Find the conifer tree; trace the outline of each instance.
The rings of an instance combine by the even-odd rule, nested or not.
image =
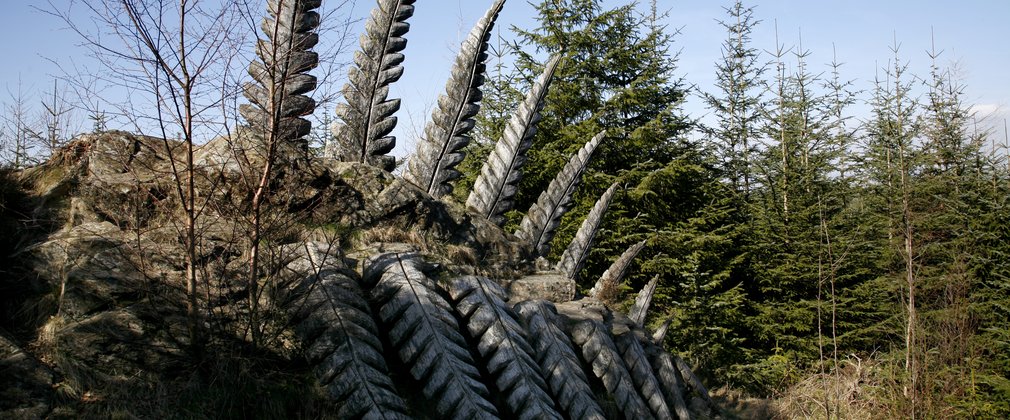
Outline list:
[[[726,9],[727,18],[718,22],[726,30],[727,36],[722,45],[722,60],[716,63],[716,87],[719,95],[708,93],[703,95],[706,103],[716,119],[716,126],[705,129],[719,159],[719,166],[736,191],[743,192],[745,197],[750,195],[752,177],[750,159],[755,150],[755,139],[759,134],[762,112],[761,76],[767,69],[761,61],[759,50],[750,45],[751,34],[760,21],[753,17],[753,7],[747,7],[739,0]]]
[[[755,191],[753,242],[750,246],[754,281],[750,291],[757,313],[749,321],[755,331],[752,352],[756,357],[749,369],[756,378],[753,385],[759,389],[772,383],[793,380],[796,368],[802,369],[823,358],[824,284],[837,265],[833,259],[831,239],[836,228],[835,220],[844,205],[844,197],[839,194],[845,188],[845,181],[834,173],[846,150],[843,136],[838,135],[839,111],[848,100],[835,88],[808,69],[809,52],[800,45],[794,49],[776,48],[776,73],[768,88],[771,98],[764,111],[765,121],[763,128],[765,143],[759,162],[760,188]],[[796,62],[791,72],[784,60],[789,55],[795,56]]]
[[[896,44],[892,49],[895,57],[885,72],[885,79],[876,79],[873,93],[872,116],[867,128],[868,139],[864,161],[869,180],[876,187],[874,193],[879,211],[883,216],[890,258],[885,263],[900,285],[904,316],[904,359],[903,368],[909,379],[903,391],[914,410],[917,401],[918,362],[916,349],[918,328],[917,301],[920,244],[916,240],[918,233],[914,219],[917,215],[913,206],[914,186],[913,174],[921,167],[922,152],[916,141],[919,131],[916,119],[917,101],[911,96],[912,81],[907,73],[908,64],[899,58],[899,49]]]

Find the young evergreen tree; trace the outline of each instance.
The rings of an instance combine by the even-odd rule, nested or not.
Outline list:
[[[915,183],[913,175],[920,170],[923,155],[917,142],[920,127],[916,119],[917,102],[912,96],[912,81],[908,74],[908,64],[899,58],[899,49],[896,44],[892,48],[894,59],[884,71],[885,79],[876,79],[873,93],[872,116],[866,128],[867,142],[863,163],[873,201],[882,217],[882,232],[886,232],[887,251],[882,262],[882,275],[893,278],[902,304],[904,332],[899,334],[904,342],[903,368],[907,378],[903,392],[910,402],[909,406],[913,411],[917,403],[918,361],[917,357],[918,309],[916,300],[920,259],[915,218],[919,216],[916,212],[913,203]]]
[[[720,169],[735,191],[742,192],[745,198],[750,196],[752,177],[750,160],[755,151],[755,138],[760,135],[762,107],[761,77],[767,66],[761,62],[760,51],[750,45],[751,34],[760,21],[753,17],[753,7],[745,7],[741,1],[737,0],[732,6],[725,8],[727,18],[718,22],[726,31],[727,36],[722,45],[722,60],[716,63],[716,88],[719,94],[703,93],[704,100],[716,119],[716,126],[704,128],[718,158]]]
[[[752,365],[744,367],[752,387],[768,392],[772,387],[790,383],[818,360],[824,361],[824,332],[825,314],[831,311],[824,287],[845,272],[835,254],[843,209],[846,205],[847,180],[838,173],[839,163],[845,160],[848,138],[844,131],[844,119],[838,116],[850,100],[842,84],[835,79],[825,82],[808,70],[807,62],[811,53],[800,46],[793,50],[776,47],[777,73],[768,88],[771,98],[765,110],[764,138],[766,142],[757,166],[760,173],[760,188],[755,190],[753,241],[750,246],[754,281],[750,291],[757,313],[748,320],[755,333],[752,350]],[[791,72],[783,60],[788,53],[797,59]]]
[[[987,218],[984,214],[1000,210],[991,206],[997,202],[984,198],[992,192],[984,132],[978,132],[973,127],[974,114],[963,98],[963,87],[952,70],[936,64],[940,54],[934,50],[929,54],[933,64],[929,76],[924,82],[927,92],[921,119],[924,158],[922,172],[918,175],[917,202],[922,217],[917,227],[921,238],[919,286],[920,324],[918,355],[921,380],[918,389],[925,414],[943,412],[952,406],[972,409],[963,411],[964,416],[975,417],[979,414],[969,400],[982,394],[972,379],[974,373],[988,370],[980,362],[985,359],[974,337],[979,331],[980,313],[973,313],[972,306],[987,299],[976,294],[984,285],[979,277],[981,272],[973,269],[974,261],[983,261],[985,253],[977,240],[997,233],[974,220]]]

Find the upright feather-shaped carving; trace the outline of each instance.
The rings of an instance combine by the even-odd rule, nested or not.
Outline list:
[[[294,288],[292,301],[285,306],[291,308],[296,334],[305,345],[305,357],[312,366],[319,382],[337,405],[337,416],[341,418],[408,418],[405,402],[397,395],[382,353],[382,345],[367,302],[362,295],[356,282],[338,270],[324,267],[317,275],[308,276]]]
[[[526,419],[562,419],[554,408],[554,403],[547,391],[540,368],[531,356],[533,352],[515,315],[502,299],[506,293],[499,285],[486,278],[469,276],[456,279],[450,289],[451,296],[472,338],[477,341],[478,352],[486,362],[486,367],[499,391],[503,394],[511,418]]]
[[[670,317],[654,332],[652,338],[654,342],[660,345],[662,344],[672,323],[672,317]]]
[[[561,57],[557,55],[549,60],[543,72],[535,82],[531,90],[510,121],[481,170],[466,203],[472,209],[481,216],[500,226],[504,224],[504,213],[512,209],[518,181],[522,176],[522,168],[527,159],[526,154],[531,145],[550,84]]]
[[[497,418],[497,411],[488,400],[488,390],[480,380],[480,375],[468,350],[465,338],[461,335],[450,305],[436,290],[436,284],[420,271],[420,263],[415,255],[385,254],[370,262],[363,277],[366,283],[376,283],[372,291],[372,297],[379,306],[378,314],[388,333],[390,342],[401,360],[422,387],[421,392],[434,406],[435,413],[441,418]]]
[[[344,161],[368,163],[389,171],[395,167],[395,158],[386,155],[395,145],[395,137],[388,136],[398,121],[393,115],[400,107],[400,99],[387,99],[390,85],[402,76],[404,55],[400,52],[406,47],[407,41],[403,36],[409,31],[409,24],[405,22],[413,13],[415,0],[379,0],[366,25],[366,29],[360,40],[360,50],[355,53],[353,66],[349,70],[348,82],[343,89],[345,102],[337,107],[336,115],[342,122],[335,127],[334,136],[327,148],[327,153]]]
[[[599,279],[590,292],[590,296],[595,298],[603,302],[612,304],[616,298],[617,289],[634,259],[644,247],[647,241],[641,241],[628,248],[622,255],[618,257]]]
[[[580,348],[584,360],[590,365],[593,372],[603,383],[604,387],[613,398],[627,419],[649,419],[654,418],[649,408],[638,393],[631,377],[608,331],[601,323],[591,320],[584,320],[573,326],[570,332],[573,342]]]
[[[713,402],[707,389],[698,377],[694,373],[686,362],[678,356],[672,356],[674,363],[686,385],[699,395],[702,400],[714,411],[718,413],[718,408]]]
[[[632,330],[615,337],[615,344],[625,363],[634,384],[654,415],[660,419],[668,419],[672,416],[664,398],[661,386],[654,375],[653,370],[646,353]]]
[[[562,272],[569,278],[577,280],[577,276],[591,248],[595,235],[602,223],[605,214],[619,185],[615,182],[598,200],[581,225],[572,241],[566,249],[556,267],[557,270]]]
[[[644,327],[644,322],[658,283],[659,277],[657,274],[639,293],[634,304],[630,310],[628,316],[634,322],[640,327]]]
[[[551,242],[564,214],[571,208],[571,198],[575,190],[581,181],[581,177],[589,163],[593,153],[604,137],[607,132],[603,131],[596,135],[571,157],[569,161],[550,183],[546,191],[542,192],[538,198],[537,202],[533,204],[522,221],[516,236],[533,249],[538,256],[545,256],[550,250]]]
[[[689,411],[683,398],[683,394],[685,387],[681,378],[680,373],[675,366],[672,356],[661,347],[647,341],[643,341],[643,347],[644,347],[651,366],[666,399],[668,406],[672,407],[680,420],[690,420],[691,416]]]
[[[315,101],[304,94],[316,88],[316,78],[306,73],[318,64],[318,55],[310,50],[318,41],[318,35],[314,32],[320,21],[319,14],[313,10],[320,6],[320,0],[268,0],[267,5],[268,16],[264,18],[261,27],[267,38],[258,40],[256,51],[258,59],[250,64],[248,72],[255,82],[245,84],[244,95],[251,103],[240,105],[239,111],[249,124],[255,134],[272,145],[281,141],[294,142],[308,134],[311,129],[311,122],[301,117],[312,113],[315,107]],[[300,146],[308,145],[303,141]]]
[[[544,373],[551,392],[570,419],[605,419],[604,414],[595,400],[591,388],[580,364],[578,356],[572,348],[570,340],[559,326],[555,307],[551,303],[541,300],[532,300],[519,303],[515,307],[528,332],[534,355]]]
[[[446,85],[445,94],[441,95],[421,138],[414,156],[409,162],[403,177],[437,199],[453,191],[452,182],[462,175],[454,168],[464,159],[465,153],[461,151],[470,141],[468,134],[475,125],[474,116],[479,112],[482,95],[480,88],[484,84],[488,44],[495,22],[506,0],[496,0],[480,21],[475,25],[462,45]]]

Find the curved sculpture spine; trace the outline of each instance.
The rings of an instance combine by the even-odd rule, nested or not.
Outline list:
[[[648,359],[645,351],[632,330],[616,337],[615,342],[628,370],[634,384],[654,415],[660,419],[670,419],[672,415],[665,401],[663,393],[659,383],[653,373],[653,369]]]
[[[240,105],[239,110],[256,134],[271,147],[281,141],[293,142],[308,134],[312,124],[301,116],[312,114],[316,102],[304,94],[316,89],[316,78],[306,73],[318,65],[318,54],[310,50],[318,41],[318,35],[314,32],[320,23],[319,14],[313,10],[320,6],[320,0],[268,0],[267,5],[268,16],[264,18],[261,27],[267,39],[258,41],[256,51],[258,60],[251,61],[248,72],[255,82],[244,85],[244,95],[251,103]],[[299,146],[306,147],[306,142]]]
[[[528,332],[535,357],[541,368],[552,393],[569,418],[578,419],[605,419],[604,414],[595,400],[590,386],[581,366],[578,356],[573,349],[569,337],[559,328],[556,310],[551,303],[541,300],[519,302],[515,308]]]
[[[688,387],[698,394],[703,401],[712,409],[718,413],[718,408],[713,402],[707,389],[698,377],[694,373],[686,362],[678,356],[672,356],[674,363]]]
[[[548,61],[543,72],[536,81],[522,104],[510,120],[503,135],[497,142],[488,159],[483,166],[466,203],[467,207],[475,210],[477,214],[500,226],[504,224],[504,213],[512,209],[518,181],[522,176],[522,169],[526,160],[526,153],[532,144],[536,129],[550,84],[561,57],[556,55]]]
[[[540,368],[531,357],[532,351],[514,314],[504,302],[505,291],[497,284],[486,278],[469,276],[456,279],[452,284],[450,293],[471,337],[477,341],[478,352],[487,363],[486,367],[499,391],[503,394],[511,418],[528,419],[562,419],[554,408],[554,403],[547,391]]]
[[[308,276],[294,288],[291,294],[295,299],[285,306],[293,309],[292,314],[296,334],[306,346],[304,351],[307,362],[315,366],[313,370],[319,382],[337,405],[337,416],[343,418],[408,418],[405,402],[397,395],[382,353],[382,345],[377,333],[378,329],[371,316],[369,307],[355,281],[333,268],[322,268],[317,274]]]
[[[590,292],[590,296],[595,298],[605,303],[613,304],[617,293],[617,289],[634,259],[644,247],[647,241],[641,241],[628,248],[622,255],[618,257],[599,279]]]
[[[673,319],[674,318],[670,317],[665,320],[657,329],[652,336],[652,340],[659,345],[663,345],[662,344],[672,323]]]
[[[387,155],[395,145],[395,137],[388,136],[395,126],[398,119],[393,115],[400,107],[400,99],[387,99],[390,85],[402,76],[404,55],[400,52],[406,47],[407,41],[403,36],[409,31],[409,25],[406,21],[413,13],[415,0],[379,0],[366,25],[366,29],[360,40],[360,50],[354,56],[354,65],[349,69],[348,81],[343,90],[346,103],[340,104],[336,111],[337,117],[343,122],[334,128],[334,137],[325,152],[344,161],[368,163],[389,171],[395,168],[395,158]]]
[[[441,95],[419,142],[414,156],[410,161],[402,177],[429,193],[432,197],[439,198],[452,192],[452,183],[462,175],[454,168],[466,157],[462,149],[470,143],[469,133],[475,125],[474,117],[479,111],[487,57],[488,44],[496,19],[504,6],[505,0],[496,0],[480,21],[475,25],[462,45],[446,85],[445,94]]]
[[[691,415],[683,398],[684,384],[679,372],[675,366],[672,356],[660,346],[652,343],[647,340],[642,341],[650,364],[661,388],[664,396],[669,407],[672,407],[680,420],[691,420]]]
[[[584,320],[572,327],[570,334],[574,343],[580,348],[584,360],[590,365],[593,372],[603,383],[609,394],[613,397],[627,419],[649,419],[654,418],[650,410],[636,390],[630,374],[624,364],[609,333],[603,325],[596,321]]]
[[[641,290],[637,296],[634,304],[629,311],[628,315],[631,320],[640,327],[643,327],[652,300],[660,277],[657,275]]]
[[[409,369],[412,376],[422,387],[422,393],[429,400],[434,402],[434,411],[442,418],[497,418],[497,411],[488,400],[488,390],[480,380],[480,375],[469,352],[449,303],[438,294],[434,282],[421,272],[417,258],[411,255],[385,254],[377,258],[368,265],[364,278],[367,283],[376,282],[371,294],[379,307],[378,313],[389,335],[389,339],[400,359]]]
[[[542,192],[523,219],[516,236],[527,243],[538,256],[545,256],[549,252],[554,234],[564,215],[571,207],[571,198],[577,188],[595,150],[606,134],[605,130],[597,134],[571,157],[569,161],[550,183],[546,191]]]
[[[572,241],[563,253],[561,258],[556,266],[556,270],[561,271],[570,279],[578,280],[577,276],[591,248],[596,233],[602,224],[603,219],[617,189],[618,184],[614,182],[598,200],[581,225]]]

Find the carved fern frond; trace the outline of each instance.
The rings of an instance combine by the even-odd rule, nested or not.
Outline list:
[[[578,356],[573,349],[569,338],[559,327],[556,310],[552,303],[541,300],[532,300],[519,303],[514,307],[527,330],[534,356],[541,368],[551,392],[569,418],[576,419],[605,419],[604,414],[595,400],[590,386],[581,366]]]
[[[641,290],[637,296],[634,304],[630,310],[628,316],[634,322],[640,327],[644,326],[644,322],[658,283],[659,277],[657,275]]]
[[[684,360],[675,355],[670,357],[672,357],[675,365],[686,385],[701,397],[710,407],[715,408],[714,404],[707,389],[698,377],[693,372],[688,364]]]
[[[404,55],[400,52],[406,47],[407,41],[403,36],[409,31],[409,24],[405,22],[413,13],[415,0],[378,0],[377,5],[372,11],[360,40],[360,49],[354,56],[354,64],[349,71],[348,82],[342,91],[346,102],[337,106],[336,115],[342,122],[335,127],[333,142],[326,152],[344,161],[368,163],[391,172],[395,165],[395,158],[386,155],[395,147],[395,137],[389,136],[398,121],[393,115],[400,107],[400,99],[387,99],[390,85],[402,76]]]
[[[573,342],[580,348],[583,359],[591,366],[593,372],[602,382],[607,391],[613,398],[627,419],[643,419],[654,418],[649,408],[638,393],[631,377],[609,333],[601,323],[591,320],[584,320],[575,325],[570,331]]]
[[[408,418],[405,402],[397,395],[382,353],[382,345],[368,305],[355,281],[335,269],[323,269],[316,275],[309,276],[299,283],[292,292],[293,300],[285,306],[291,309],[295,332],[305,347],[304,353],[320,384],[337,405],[337,416],[341,418]]]
[[[244,94],[250,103],[240,105],[239,110],[257,136],[271,143],[282,141],[294,141],[308,134],[311,129],[311,123],[301,117],[312,113],[315,108],[315,101],[305,94],[316,88],[316,78],[306,73],[318,64],[318,55],[310,50],[318,41],[318,35],[314,32],[320,21],[319,14],[313,10],[320,6],[320,0],[268,0],[267,5],[268,16],[264,18],[261,28],[267,39],[258,40],[256,51],[258,59],[250,64],[248,71],[254,82],[244,85]]]
[[[488,418],[497,416],[496,408],[488,401],[488,390],[480,380],[480,375],[469,352],[449,303],[437,293],[435,283],[420,271],[421,264],[415,255],[387,254],[378,257],[367,266],[364,280],[368,283],[376,281],[371,295],[379,307],[378,313],[396,353],[418,383],[425,398],[432,402],[434,411],[442,418]]]
[[[662,390],[668,406],[673,408],[679,419],[684,420],[690,420],[691,416],[683,397],[685,387],[671,355],[665,351],[660,346],[646,342],[644,345],[650,364]]]
[[[554,403],[547,391],[540,368],[531,356],[533,352],[515,315],[502,299],[506,293],[499,285],[486,278],[468,276],[454,280],[449,293],[471,336],[477,343],[478,352],[486,362],[487,371],[493,378],[499,392],[503,393],[511,418],[532,419],[562,419],[554,408]]]
[[[502,136],[497,142],[488,159],[482,167],[479,175],[467,200],[466,205],[474,210],[480,215],[500,226],[504,224],[504,213],[512,209],[518,181],[522,176],[522,168],[527,158],[526,154],[532,143],[547,93],[554,74],[561,57],[556,55],[549,60],[543,72],[536,81],[522,104],[510,120]]]
[[[605,214],[619,185],[614,182],[598,200],[581,225],[572,241],[566,249],[556,267],[557,270],[562,272],[569,278],[576,280],[579,272],[591,248],[595,235],[602,223]]]
[[[599,279],[590,292],[590,296],[606,303],[614,303],[617,296],[618,287],[626,274],[634,259],[645,246],[646,241],[641,241],[628,248],[622,255],[618,257]]]
[[[537,256],[545,256],[550,250],[551,242],[564,214],[571,208],[571,198],[575,190],[581,181],[581,177],[589,163],[591,156],[607,132],[600,132],[571,157],[569,161],[550,183],[546,191],[542,192],[523,219],[516,235],[536,252]]]
[[[409,162],[403,177],[437,199],[453,191],[452,182],[462,175],[454,168],[464,159],[465,154],[462,150],[470,141],[468,134],[475,125],[474,116],[479,112],[482,93],[480,89],[484,82],[485,64],[490,36],[496,20],[504,5],[505,0],[496,0],[480,21],[475,25],[462,45],[446,85],[445,94],[440,96],[413,157]]]
[[[669,318],[662,324],[660,326],[653,334],[652,338],[655,343],[662,345],[663,342],[671,325],[672,321],[672,317]]]
[[[657,418],[662,419],[673,418],[665,401],[661,386],[654,375],[652,366],[644,349],[633,332],[629,331],[616,337],[615,342],[633,381],[640,394],[645,400],[651,411]]]

